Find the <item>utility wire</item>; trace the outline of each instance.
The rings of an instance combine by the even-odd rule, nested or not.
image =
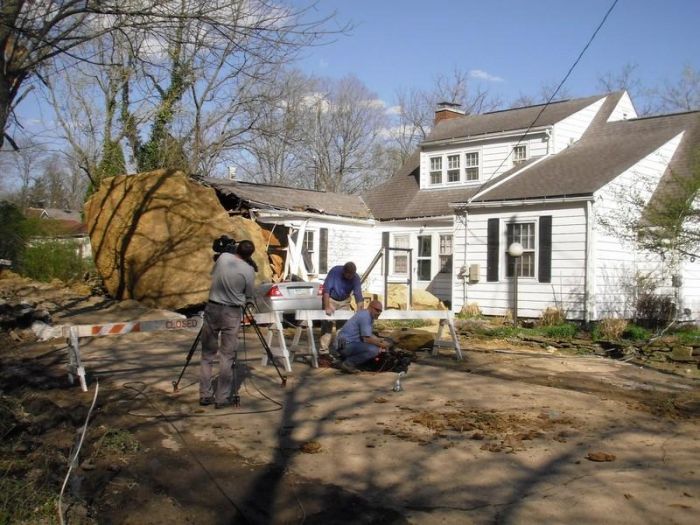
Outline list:
[[[96,377],[96,383],[94,397],[86,418],[78,445],[72,458],[71,459],[68,470],[59,495],[58,504],[58,511],[60,524],[64,525],[64,519],[62,507],[62,498],[73,467],[76,465],[78,456],[82,446],[88,428],[88,424],[97,399],[99,388],[99,381]]]
[[[616,6],[619,0],[614,0],[593,33],[564,77],[542,107],[535,118],[518,140],[518,141],[494,172],[494,174],[498,172],[505,162],[511,157],[513,149],[517,148],[522,142],[530,131],[535,125],[543,113],[550,104],[572,73],[587,50],[590,46],[605,23],[613,10]],[[484,181],[479,187],[477,191],[469,201],[479,194],[488,181]]]

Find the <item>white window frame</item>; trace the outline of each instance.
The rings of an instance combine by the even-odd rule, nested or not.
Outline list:
[[[433,156],[429,157],[429,184],[432,186],[437,186],[442,185],[444,180],[443,175],[443,169],[444,165],[443,156],[439,155],[440,156]],[[439,175],[439,181],[435,182],[433,181],[434,175]],[[434,160],[435,164],[439,164],[439,167],[434,166]]]
[[[526,144],[520,144],[513,147],[512,154],[512,160],[513,166],[517,166],[527,162],[528,158],[528,149]],[[522,150],[522,155],[518,152]]]
[[[470,184],[479,183],[482,178],[482,153],[481,149],[470,149],[472,150],[451,151],[435,155],[428,155],[428,166],[427,187],[441,187],[452,186],[460,184]],[[469,179],[470,176],[474,178]]]
[[[433,275],[432,255],[433,243],[433,238],[432,234],[419,234],[417,237],[416,264],[416,281],[427,282],[432,281]],[[428,265],[428,279],[420,279],[420,270],[421,264],[427,261]],[[429,246],[428,254],[421,254],[421,238],[428,238]]]
[[[451,273],[452,269],[453,243],[453,234],[439,234],[438,239],[438,251],[439,273],[445,274],[447,273]],[[449,239],[449,245],[448,247],[447,239]]]
[[[446,179],[447,184],[453,184],[461,182],[461,161],[462,155],[458,153],[452,154],[446,154],[447,174]],[[456,180],[451,180],[451,179],[456,173]]]
[[[478,182],[481,178],[481,158],[480,151],[468,151],[464,153],[465,158],[464,167],[464,180],[469,183]],[[470,171],[474,169],[476,170],[476,178],[469,178]],[[472,164],[471,165],[470,160],[471,156],[476,156],[476,163]]]
[[[513,258],[508,253],[508,247],[513,242],[519,242],[523,247],[523,254],[520,258],[520,263],[518,266],[518,278],[532,279],[536,278],[537,252],[537,220],[532,220],[522,220],[506,223],[505,228],[505,256],[506,260],[505,269],[505,277],[511,280],[514,276],[514,263]],[[509,232],[510,228],[518,227],[521,229],[525,226],[531,227],[531,235],[522,236],[522,232],[510,239]]]
[[[311,273],[316,275],[319,266],[318,255],[317,243],[319,238],[317,230],[305,230],[304,235],[302,242],[302,253],[305,248],[309,255],[313,267],[310,272]]]
[[[408,276],[410,271],[409,264],[409,253],[406,251],[390,251],[391,255],[391,274],[399,276]],[[390,246],[393,248],[410,248],[410,233],[395,233],[391,235],[391,242]],[[397,270],[397,261],[404,261],[405,270]]]

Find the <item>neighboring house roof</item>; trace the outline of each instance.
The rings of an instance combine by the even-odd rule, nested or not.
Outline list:
[[[31,207],[25,209],[25,214],[27,217],[62,220],[68,220],[77,222],[81,222],[81,216],[79,211],[56,208],[49,208]]]
[[[236,206],[247,208],[260,208],[280,210],[301,211],[337,216],[357,218],[373,218],[372,214],[369,208],[360,196],[263,184],[212,178],[199,178],[199,180],[221,194],[236,201]]]
[[[377,220],[399,220],[403,218],[432,217],[454,213],[450,203],[464,203],[478,195],[474,202],[544,198],[590,195],[683,131],[686,133],[668,168],[676,174],[686,174],[691,164],[690,158],[696,148],[700,146],[700,114],[696,112],[606,122],[625,92],[610,93],[587,130],[579,141],[556,155],[530,159],[524,164],[517,166],[477,187],[463,187],[427,189],[420,190],[419,183],[420,148],[412,154],[401,169],[386,182],[367,193],[365,199]],[[455,138],[459,132],[477,134],[494,133],[511,129],[527,129],[543,106],[524,108],[454,119],[440,122],[425,142]],[[601,99],[604,95],[554,103],[544,110],[536,125],[551,125]]]
[[[487,113],[454,118],[442,121],[438,123],[422,144],[428,144],[432,142],[460,138],[468,138],[480,135],[508,131],[523,130],[533,127],[550,126],[581,110],[606,96],[607,95],[598,95],[585,98],[552,102],[546,108],[544,104],[491,112]]]
[[[70,236],[70,237],[87,235],[87,226],[80,221],[57,219],[48,219],[53,222],[53,232],[58,236]]]
[[[47,222],[42,222],[45,226],[44,237],[76,237],[87,235],[87,226],[82,222],[80,212],[72,210],[53,208],[40,208],[33,207],[25,209],[25,216],[29,218],[37,218]]]

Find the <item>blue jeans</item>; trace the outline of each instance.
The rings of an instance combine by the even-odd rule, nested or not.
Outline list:
[[[357,366],[376,357],[380,351],[379,347],[368,343],[360,342],[348,342],[339,350],[339,354],[343,357],[344,361],[352,365]]]

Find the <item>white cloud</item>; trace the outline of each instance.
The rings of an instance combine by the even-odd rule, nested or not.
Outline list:
[[[470,77],[491,82],[503,82],[504,80],[503,78],[493,75],[485,71],[479,69],[469,70],[469,75]]]
[[[388,107],[385,112],[388,115],[400,115],[401,113],[401,106],[397,105],[393,105],[395,106]]]

